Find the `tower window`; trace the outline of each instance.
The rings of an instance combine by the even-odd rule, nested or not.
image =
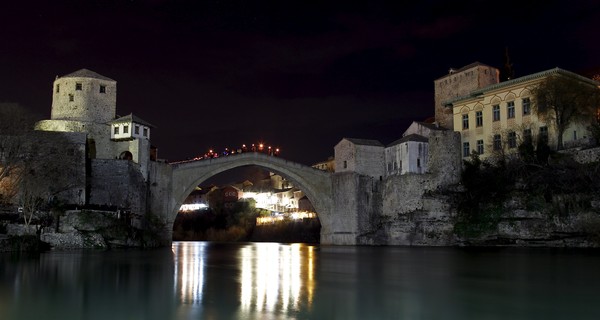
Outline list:
[[[76,83],[76,85],[75,89],[81,91],[82,89],[82,84],[80,83]]]
[[[100,85],[99,92],[100,93],[106,93],[106,86],[104,85]]]
[[[69,100],[70,102],[74,101],[74,95],[73,94],[69,94]]]
[[[59,93],[60,91],[60,84],[57,84],[56,87],[56,93]]]

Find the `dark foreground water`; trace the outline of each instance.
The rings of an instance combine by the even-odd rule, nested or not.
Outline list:
[[[252,319],[600,319],[600,252],[595,250],[414,248],[400,247],[349,247],[313,246],[300,244],[175,242],[170,250],[138,250],[95,252],[54,251],[29,257],[10,254],[0,255],[0,319]]]

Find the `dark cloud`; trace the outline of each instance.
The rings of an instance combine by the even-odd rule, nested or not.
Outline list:
[[[333,154],[333,146],[343,137],[373,138],[388,143],[398,138],[412,120],[422,120],[433,115],[433,81],[446,73],[449,67],[457,68],[476,61],[501,67],[507,46],[518,77],[558,66],[575,72],[600,66],[597,35],[600,8],[596,1],[584,0],[575,4],[557,0],[540,2],[506,1],[338,1],[136,1],[85,0],[12,2],[0,6],[0,68],[5,74],[0,85],[0,101],[13,101],[26,105],[49,117],[53,77],[86,67],[118,81],[117,110],[119,114],[133,113],[157,126],[152,141],[159,149],[159,156],[172,160],[192,157],[211,148],[222,148],[261,140],[282,147],[284,157],[308,164],[322,160]]]

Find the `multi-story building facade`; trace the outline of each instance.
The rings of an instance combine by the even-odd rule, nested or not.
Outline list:
[[[495,154],[516,152],[518,145],[530,137],[534,142],[539,137],[544,137],[550,146],[556,146],[557,131],[553,123],[538,116],[535,112],[533,90],[543,81],[551,76],[571,77],[593,85],[599,85],[592,80],[559,68],[555,68],[503,82],[499,82],[480,88],[472,90],[465,94],[440,102],[448,110],[452,110],[452,126],[454,130],[461,133],[461,153],[463,157],[468,157],[473,151],[485,158]],[[564,133],[563,140],[565,147],[587,144],[589,140],[590,135],[587,129],[588,124],[572,123]],[[460,76],[457,81],[461,81]]]

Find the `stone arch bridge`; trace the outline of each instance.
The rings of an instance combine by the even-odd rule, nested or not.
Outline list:
[[[257,152],[249,152],[230,156],[171,164],[171,175],[168,201],[165,205],[167,210],[167,227],[171,227],[181,205],[187,196],[199,185],[204,181],[220,173],[239,167],[252,165],[261,167],[285,177],[304,192],[315,208],[321,223],[321,244],[354,244],[355,233],[346,231],[339,232],[340,228],[344,223],[338,223],[342,217],[336,217],[333,176],[334,174],[280,158]],[[344,239],[340,239],[336,234],[341,234]]]

